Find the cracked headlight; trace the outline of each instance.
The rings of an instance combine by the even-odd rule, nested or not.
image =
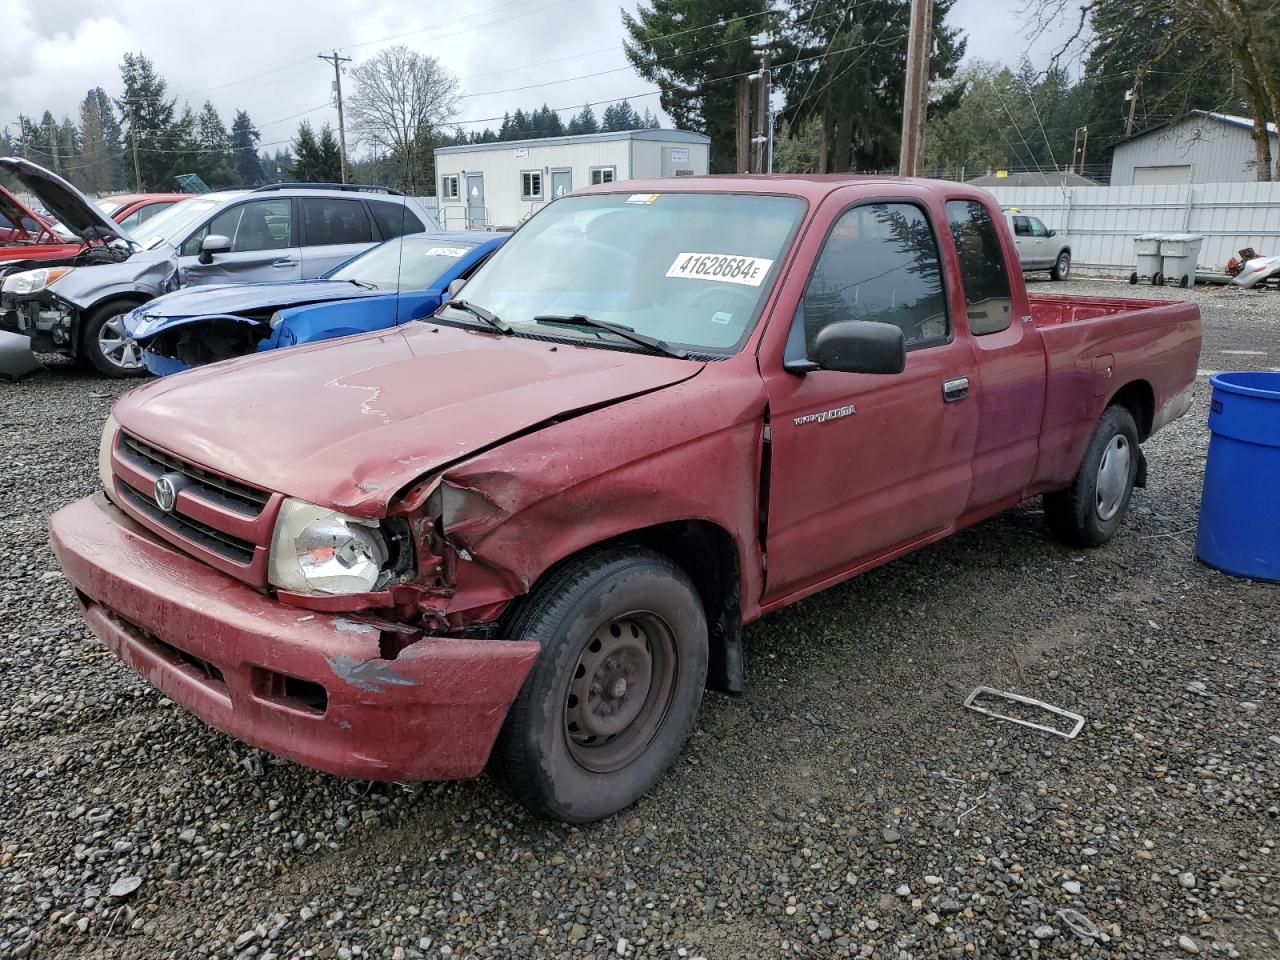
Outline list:
[[[377,587],[389,558],[389,547],[377,520],[354,517],[288,497],[283,503],[275,525],[269,558],[268,581],[278,588],[298,593],[349,594],[369,592]]]
[[[112,452],[119,429],[119,425],[113,415],[109,415],[104,426],[100,441],[98,456],[98,470],[103,489],[109,494],[113,491],[111,460]]]
[[[4,279],[2,289],[4,293],[19,295],[25,295],[38,292],[70,273],[73,267],[51,267],[15,273]]]

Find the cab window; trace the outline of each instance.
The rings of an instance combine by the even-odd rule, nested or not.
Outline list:
[[[182,248],[182,255],[191,256],[197,255],[205,238],[210,235],[224,235],[232,241],[231,252],[251,252],[292,247],[294,234],[291,214],[292,204],[288,199],[250,201],[234,206],[215,216],[186,240]]]
[[[942,285],[938,247],[932,228],[922,209],[907,203],[879,203],[853,207],[840,217],[828,237],[805,292],[802,305],[805,348],[811,348],[818,333],[830,323],[853,320],[890,323],[902,328],[907,349],[943,342],[950,337],[950,325]]]
[[[383,240],[392,239],[401,235],[422,232],[426,229],[422,222],[407,203],[394,203],[375,200],[370,200],[369,204],[379,231]]]
[[[312,246],[363,243],[369,243],[373,240],[371,223],[363,204],[357,200],[331,198],[305,197],[300,200],[305,228],[305,245]]]
[[[994,221],[985,207],[979,201],[955,200],[946,203],[946,213],[959,261],[967,305],[967,316],[970,333],[979,336],[1003,331],[1011,325],[1013,311],[1007,267]]]

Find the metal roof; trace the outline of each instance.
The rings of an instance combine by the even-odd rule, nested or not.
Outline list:
[[[510,149],[521,147],[566,145],[571,144],[620,140],[640,140],[685,143],[710,144],[710,136],[690,131],[654,128],[518,140],[496,141],[486,143],[464,144],[435,148],[434,155]]]
[[[1186,116],[1150,127],[1136,133],[1120,142],[1117,146],[1126,144],[1196,116],[1209,118],[1224,124],[1243,129],[1250,130],[1254,127],[1254,120],[1246,117],[1205,110],[1192,110]],[[1275,123],[1268,123],[1267,128],[1270,136],[1280,136]]]

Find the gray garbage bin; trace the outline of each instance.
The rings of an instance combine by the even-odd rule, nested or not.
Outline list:
[[[1194,286],[1199,254],[1204,237],[1200,235],[1188,234],[1170,234],[1161,236],[1160,247],[1162,265],[1160,269],[1165,282],[1178,285],[1185,288]]]
[[[1137,269],[1130,275],[1130,283],[1135,284],[1141,279],[1148,279],[1154,284],[1158,284],[1161,278],[1162,264],[1160,234],[1147,233],[1134,237],[1135,256]]]

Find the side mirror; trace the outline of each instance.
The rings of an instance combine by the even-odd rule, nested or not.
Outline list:
[[[903,330],[895,325],[881,322],[848,320],[830,323],[819,332],[812,346],[809,359],[820,369],[852,373],[897,374],[905,370],[906,356]]]
[[[1057,235],[1057,231],[1054,229],[1049,229],[1046,235],[1050,237],[1054,237]]]
[[[466,284],[465,278],[456,278],[448,284],[447,291],[446,300],[451,300],[456,298]]]
[[[202,243],[199,258],[199,262],[206,265],[212,263],[214,254],[224,254],[231,251],[231,239],[223,235],[209,234]]]

